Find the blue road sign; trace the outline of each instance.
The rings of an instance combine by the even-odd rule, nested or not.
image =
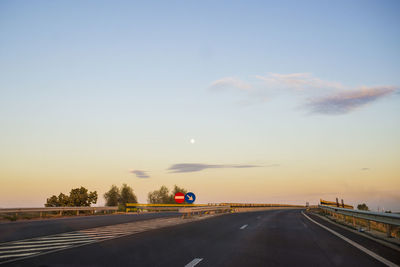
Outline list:
[[[194,193],[190,192],[186,193],[185,197],[185,201],[189,204],[191,204],[195,201],[196,197]]]

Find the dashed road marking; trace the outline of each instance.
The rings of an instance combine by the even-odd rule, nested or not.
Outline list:
[[[185,265],[185,267],[193,267],[195,266],[203,260],[203,258],[194,258],[192,261]]]
[[[240,227],[241,230],[245,229],[248,225],[249,224],[246,224]]]
[[[382,263],[388,266],[393,267],[399,267],[399,266],[373,252],[370,250],[362,246],[346,237],[327,227],[317,222],[302,212],[301,212],[304,216],[312,222],[323,228],[328,231],[347,242],[355,247],[369,255]]]

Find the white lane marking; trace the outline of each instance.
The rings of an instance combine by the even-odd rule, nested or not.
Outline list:
[[[64,245],[75,244],[86,243],[96,241],[94,240],[84,240],[80,241],[72,241],[56,243],[46,244],[27,245],[15,246],[11,246],[1,247],[1,249],[14,249],[25,248],[42,247],[46,247]],[[3,251],[0,251],[0,253],[3,253]]]
[[[70,242],[86,240],[98,240],[104,238],[114,237],[116,235],[108,235],[104,236],[96,236],[84,238],[69,239],[65,240],[64,239],[46,240],[28,241],[14,242],[11,244],[8,245],[21,245],[40,244],[45,244],[61,242]],[[0,245],[0,250],[5,248],[1,246]]]
[[[112,234],[124,234],[129,232],[131,231],[101,231],[97,232],[94,232],[87,235],[97,235]]]
[[[192,261],[185,265],[185,267],[193,267],[203,260],[203,258],[194,258]]]
[[[56,239],[59,240],[69,240],[79,238],[86,238],[91,237],[87,235],[83,235],[81,236],[55,236],[39,238],[35,238],[35,241],[39,241],[52,240]],[[22,241],[20,242],[24,242],[26,241]]]
[[[314,223],[328,231],[347,242],[355,247],[369,255],[382,263],[388,266],[393,267],[397,267],[399,266],[373,252],[355,242],[346,237],[327,227],[317,222],[302,212],[301,212],[305,217]]]
[[[93,229],[83,230],[79,232],[85,233],[89,232],[106,231],[115,231],[120,230],[118,231],[123,231],[130,228],[128,227],[130,226],[127,226],[123,227],[118,227],[112,228],[108,227],[97,229]]]
[[[39,242],[45,242],[53,240],[64,241],[66,241],[78,239],[83,239],[103,237],[112,237],[116,235],[110,234],[105,234],[103,235],[83,236],[79,238],[75,237],[74,238],[70,237],[60,237],[38,238],[34,240],[24,241],[19,241],[22,242],[34,242],[32,241]]]
[[[240,229],[244,229],[249,225],[247,224],[246,224],[242,226],[241,225]]]
[[[72,233],[67,233],[61,234],[57,234],[57,236],[73,237],[78,236],[83,236],[85,235],[79,232],[74,232]]]
[[[32,255],[40,253],[38,252],[33,252],[35,253],[30,253],[16,254],[1,256],[0,255],[0,259],[2,258],[17,257],[31,256]]]
[[[31,251],[35,251],[40,250],[40,251],[45,250],[55,249],[68,247],[70,245],[65,245],[61,246],[47,247],[32,248],[22,249],[7,251],[1,251],[0,254],[15,253]]]

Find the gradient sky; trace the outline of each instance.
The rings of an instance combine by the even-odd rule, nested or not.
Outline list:
[[[400,211],[400,1],[322,1],[312,1],[71,1],[0,1],[0,207],[42,206],[47,197],[82,185],[99,193],[99,205],[104,204],[103,194],[113,184],[127,183],[132,186],[140,202],[146,202],[147,193],[164,185],[171,187],[176,184],[196,193],[198,202],[317,203],[321,197],[331,201],[338,197],[351,204],[366,203],[373,209],[382,208]]]

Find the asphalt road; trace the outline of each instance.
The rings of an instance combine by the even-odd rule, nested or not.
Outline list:
[[[56,219],[37,220],[27,221],[20,221],[4,223],[0,223],[0,242],[5,242],[30,238],[62,233],[84,229],[110,225],[150,219],[177,216],[180,214],[173,212],[164,212],[162,213],[152,213],[130,214],[102,215],[58,218]]]
[[[381,262],[363,252],[307,219],[299,210],[272,210],[268,211],[230,214],[214,217],[209,219],[142,232],[122,237],[63,250],[17,261],[6,265],[13,266],[184,266],[190,263],[197,266],[384,266]],[[363,237],[338,227],[334,227],[329,223],[314,216],[309,217],[333,229],[341,234],[396,264],[400,264],[400,253]]]

